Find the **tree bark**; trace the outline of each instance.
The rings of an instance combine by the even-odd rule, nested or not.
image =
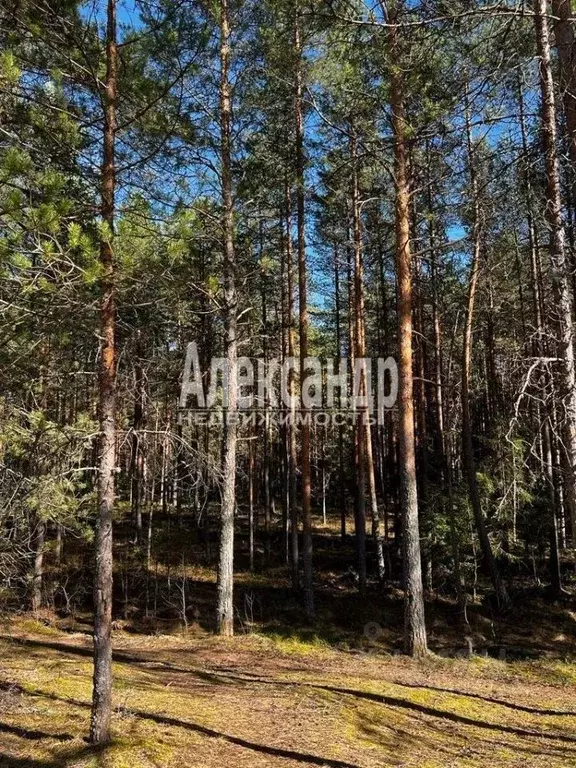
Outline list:
[[[272,497],[270,476],[271,472],[271,456],[270,456],[272,440],[270,417],[267,400],[259,405],[265,409],[265,421],[263,439],[263,455],[262,472],[264,519],[264,536],[265,558],[266,562],[269,563],[270,553],[270,546]],[[266,285],[263,283],[261,292],[262,304],[263,350],[264,364],[268,365],[268,344],[267,339],[268,331],[266,291]]]
[[[299,291],[300,374],[302,427],[301,432],[302,519],[303,527],[303,572],[304,606],[307,618],[312,620],[315,615],[313,583],[313,554],[312,531],[310,446],[310,425],[307,420],[308,413],[304,402],[302,385],[306,377],[306,359],[308,355],[307,265],[306,260],[305,226],[304,137],[303,102],[303,76],[302,71],[303,61],[301,35],[301,12],[299,0],[296,0],[295,7],[293,46],[295,52],[294,97],[296,138],[295,144],[296,166],[298,273]]]
[[[61,523],[56,523],[56,533],[55,556],[55,562],[58,568],[60,567],[62,562],[63,540],[63,527]]]
[[[378,434],[380,450],[380,482],[384,508],[384,545],[385,571],[390,579],[392,575],[392,563],[390,555],[390,533],[389,504],[392,496],[390,479],[393,474],[388,471],[393,461],[393,457],[387,447],[387,439],[389,444],[394,444],[393,431],[394,431],[392,413],[384,413],[384,424],[378,428]],[[380,298],[380,308],[383,329],[381,355],[386,358],[390,350],[390,340],[388,302],[388,294],[386,282],[384,259],[384,249],[382,241],[381,228],[382,222],[378,221],[377,257],[378,279]]]
[[[292,586],[295,592],[299,590],[299,551],[298,528],[297,477],[297,453],[295,397],[295,378],[294,371],[290,367],[288,382],[288,389],[290,401],[290,416],[288,428],[288,443],[289,455],[288,459],[289,479],[289,492],[290,508],[289,512],[290,524],[290,541]],[[286,180],[285,187],[286,234],[287,307],[288,343],[288,357],[293,359],[295,354],[294,280],[291,205],[291,199],[289,184]]]
[[[461,392],[462,414],[462,453],[464,469],[468,486],[469,496],[483,557],[490,575],[499,608],[502,609],[508,606],[509,600],[505,587],[501,579],[485,524],[477,482],[470,413],[470,401],[469,394],[471,373],[473,317],[480,268],[482,228],[478,185],[469,118],[468,97],[466,92],[466,128],[468,160],[473,210],[472,232],[473,252],[468,288],[464,327]]]
[[[357,140],[355,128],[351,123],[350,130],[350,156],[352,168],[352,183],[351,198],[354,265],[353,296],[353,307],[354,317],[353,321],[354,359],[365,358],[363,327],[362,329],[364,306],[362,244],[357,159]],[[365,503],[366,491],[367,427],[367,411],[363,408],[356,414],[355,432],[356,501],[355,508],[356,515],[355,528],[359,590],[361,595],[365,595],[367,578],[366,555],[366,518]],[[366,390],[365,375],[361,373],[360,396],[365,396]]]
[[[346,537],[346,519],[347,515],[346,502],[346,488],[344,462],[344,450],[343,446],[344,438],[344,429],[341,423],[338,427],[338,455],[339,477],[339,491],[340,533],[343,543]],[[342,357],[341,330],[340,295],[340,282],[338,256],[338,252],[335,248],[334,255],[334,289],[336,336],[336,357],[338,368],[340,367]],[[338,406],[341,407],[341,395],[339,392],[338,399]]]
[[[559,418],[563,423],[563,433],[568,470],[564,474],[564,486],[567,505],[570,513],[572,540],[576,543],[576,388],[572,297],[570,279],[570,269],[566,254],[560,178],[557,148],[556,111],[553,76],[547,16],[547,0],[534,0],[534,15],[538,55],[540,59],[541,121],[542,142],[545,160],[546,184],[546,218],[550,234],[549,257],[555,304],[555,320],[559,330],[557,345],[557,355],[561,362],[559,373],[560,413]]]
[[[426,346],[427,342],[424,324],[424,300],[422,282],[422,264],[420,258],[415,260],[414,269],[414,303],[413,320],[415,335],[415,355],[414,368],[416,372],[415,391],[415,409],[417,474],[419,483],[418,488],[418,500],[419,518],[426,532],[430,530],[429,497],[428,427],[427,422],[427,409],[428,401],[426,387],[427,375]],[[426,536],[422,550],[422,558],[424,569],[424,585],[428,592],[433,592],[433,567],[430,537]],[[417,230],[417,214],[413,203],[412,207],[413,229]]]
[[[32,610],[35,614],[42,608],[42,590],[43,580],[44,550],[46,530],[46,522],[38,518],[36,521],[36,528],[34,534],[34,565],[32,591]]]
[[[364,582],[366,578],[365,532],[365,490],[364,485],[367,478],[370,503],[372,537],[374,541],[377,572],[380,583],[384,580],[385,571],[382,529],[377,496],[372,440],[372,431],[367,407],[360,416],[358,423],[358,441],[362,446],[359,458],[361,469],[358,476],[358,486],[362,485],[362,511],[364,519],[359,522],[363,527],[364,551],[363,556]],[[352,200],[354,247],[354,288],[356,331],[356,357],[361,358],[366,357],[366,330],[364,284],[364,269],[363,258],[364,254],[360,202],[357,135],[355,127],[351,123],[351,133],[350,148],[352,167]],[[362,394],[367,396],[369,383],[363,376],[362,387]]]
[[[103,272],[101,284],[100,315],[102,336],[99,363],[99,417],[100,439],[98,475],[98,515],[95,544],[94,612],[94,668],[90,739],[93,744],[109,743],[112,700],[112,642],[111,638],[113,581],[113,538],[112,515],[115,497],[116,450],[116,348],[115,342],[116,310],[115,270],[113,246],[116,174],[115,163],[117,76],[116,0],[107,0],[106,76],[103,94],[104,112],[103,159],[101,178],[101,209],[103,221],[107,228],[100,241],[100,256]]]
[[[249,556],[249,568],[252,573],[254,570],[254,442],[255,436],[249,439],[248,472],[248,516],[249,538],[248,542]]]
[[[144,374],[140,357],[141,349],[140,331],[137,331],[137,337],[136,354],[138,358],[135,365],[135,396],[133,418],[131,466],[130,470],[131,478],[131,512],[136,531],[136,542],[140,541],[142,533],[141,492],[144,459],[141,430],[144,424],[145,395],[144,388]]]
[[[571,163],[576,166],[576,43],[574,31],[574,17],[572,9],[572,0],[552,0],[551,4],[554,17],[553,25],[555,40],[555,45],[558,55],[559,75],[568,144],[568,151]],[[572,168],[572,186],[576,181]]]
[[[237,396],[237,299],[235,275],[236,266],[234,236],[231,160],[231,103],[229,73],[230,61],[230,24],[228,0],[220,0],[220,127],[222,198],[223,205],[222,232],[224,247],[224,295],[228,375],[227,386],[227,407],[225,411],[225,430],[223,460],[223,480],[220,525],[220,539],[217,581],[217,634],[231,636],[234,632],[233,619],[233,566],[234,544],[234,517],[236,500]]]
[[[541,372],[541,377],[538,385],[543,393],[545,402],[536,401],[536,421],[539,429],[541,424],[541,458],[544,481],[547,487],[550,506],[549,517],[551,551],[549,565],[552,592],[556,595],[560,594],[562,589],[556,515],[555,475],[552,448],[552,439],[550,422],[553,410],[548,401],[550,394],[550,372],[546,369]],[[532,338],[531,351],[534,357],[543,357],[546,352],[546,345],[542,307],[540,261],[532,208],[532,192],[528,167],[529,159],[525,120],[524,98],[520,78],[518,84],[519,121],[521,134],[524,169],[523,176],[530,261],[530,272],[532,291],[532,306],[535,331]]]
[[[410,240],[410,198],[406,151],[406,123],[403,79],[401,71],[395,60],[397,51],[396,38],[396,28],[394,24],[389,29],[390,52],[394,62],[390,72],[390,95],[394,149],[395,195],[395,225],[396,247],[398,336],[399,360],[399,394],[398,399],[399,417],[400,481],[400,503],[402,514],[402,538],[404,581],[404,652],[414,657],[421,657],[427,654],[427,643],[423,594],[417,493],[413,393],[412,306],[412,256]]]
[[[443,384],[442,333],[439,306],[439,282],[437,258],[434,201],[432,182],[430,171],[431,155],[428,141],[426,146],[427,184],[428,224],[428,236],[430,252],[430,276],[432,295],[431,309],[434,344],[434,400],[435,422],[435,448],[440,460],[441,478],[445,473],[445,461],[446,453],[444,441],[444,409]]]

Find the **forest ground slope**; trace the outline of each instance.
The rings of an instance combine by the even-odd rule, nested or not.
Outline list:
[[[252,634],[225,640],[200,631],[177,635],[138,635],[116,632],[114,742],[107,750],[94,751],[84,740],[88,730],[91,688],[91,639],[88,631],[66,631],[24,618],[3,623],[0,635],[0,766],[47,768],[59,766],[102,766],[106,768],[247,766],[331,766],[335,768],[374,768],[378,766],[541,766],[576,766],[576,663],[545,657],[536,660],[460,659],[432,656],[423,663],[384,653],[335,650],[321,643]]]

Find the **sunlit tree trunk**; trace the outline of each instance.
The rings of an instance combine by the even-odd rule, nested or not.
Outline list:
[[[343,542],[346,536],[346,519],[347,515],[346,502],[346,488],[344,462],[344,429],[341,423],[338,427],[338,452],[339,486],[340,535]],[[336,357],[338,368],[340,367],[342,356],[342,341],[340,299],[340,273],[338,259],[338,252],[335,248],[334,257],[334,290],[335,312],[336,334]],[[338,406],[341,406],[341,396],[339,392]]]
[[[292,586],[296,592],[299,588],[299,554],[298,521],[297,476],[297,444],[295,420],[295,389],[294,372],[292,367],[289,372],[288,385],[288,390],[290,402],[290,416],[288,430],[288,442],[289,494],[290,508],[289,512],[290,522],[290,542]],[[295,355],[295,330],[293,246],[292,241],[291,207],[290,190],[287,180],[285,186],[286,242],[287,301],[288,349],[288,355],[292,360]]]
[[[399,369],[399,393],[398,398],[399,420],[400,478],[400,502],[402,517],[402,541],[405,597],[404,646],[406,653],[415,657],[421,657],[427,654],[427,643],[424,607],[419,529],[414,425],[412,325],[413,294],[412,287],[412,256],[410,238],[410,197],[407,164],[406,136],[407,130],[404,100],[404,89],[402,72],[394,60],[397,51],[396,38],[396,25],[389,27],[390,54],[394,63],[390,70],[390,98],[394,147],[396,256]]]
[[[130,474],[131,478],[131,499],[132,517],[136,530],[136,541],[140,540],[142,533],[142,520],[141,503],[143,468],[144,462],[143,439],[141,431],[144,425],[145,392],[144,387],[144,376],[141,357],[141,344],[140,331],[138,331],[138,338],[136,348],[137,359],[134,370],[135,376],[134,406],[132,432],[132,446]]]
[[[535,23],[538,54],[540,58],[541,118],[542,140],[545,162],[547,202],[545,211],[550,235],[550,268],[553,285],[555,310],[553,318],[558,327],[557,354],[560,359],[559,382],[558,390],[561,398],[559,419],[563,426],[563,434],[566,456],[567,470],[564,474],[564,486],[566,501],[570,515],[573,542],[576,541],[576,388],[572,297],[570,278],[570,269],[566,254],[562,201],[557,146],[556,113],[554,87],[547,16],[548,6],[546,0],[534,0]]]
[[[354,263],[353,298],[353,331],[354,357],[357,361],[365,356],[363,330],[362,326],[364,306],[362,249],[362,238],[358,181],[357,156],[357,140],[355,127],[351,124],[350,135],[350,154],[352,169],[352,224]],[[366,412],[364,408],[356,414],[354,447],[355,451],[356,483],[355,528],[359,590],[361,595],[365,595],[367,574],[366,561],[366,513],[365,509],[366,487],[366,437],[367,433]],[[360,396],[365,395],[366,389],[365,377],[362,373],[360,385]]]
[[[575,19],[572,7],[572,0],[552,0],[551,6],[554,19],[553,26],[555,41],[555,46],[558,54],[559,74],[563,108],[568,142],[568,150],[571,162],[576,166],[576,42],[574,28]],[[572,184],[576,180],[572,168]]]
[[[376,555],[377,572],[381,583],[384,578],[384,563],[383,544],[375,478],[371,426],[367,408],[358,416],[357,427],[358,475],[357,479],[358,495],[358,527],[361,538],[359,569],[361,591],[365,590],[366,582],[365,519],[365,486],[367,481],[369,496],[373,539]],[[352,208],[354,251],[354,305],[356,358],[364,358],[366,354],[364,279],[362,222],[360,206],[358,155],[358,144],[355,126],[351,123],[350,142],[350,151],[352,171]],[[366,397],[370,384],[363,375],[362,384],[362,394]]]
[[[35,549],[32,591],[32,609],[34,613],[38,612],[42,606],[42,594],[44,563],[44,553],[46,530],[46,525],[45,521],[38,518],[36,521],[36,528],[34,532],[34,551]]]
[[[226,418],[223,457],[223,472],[220,523],[220,538],[217,583],[217,611],[216,622],[218,635],[233,636],[233,567],[234,545],[234,518],[236,499],[236,468],[237,426],[235,420],[237,408],[237,299],[235,275],[236,263],[235,255],[232,186],[231,157],[231,103],[229,73],[230,61],[230,24],[228,0],[220,0],[220,133],[222,200],[223,206],[222,231],[224,250],[224,292],[227,365],[228,369]]]
[[[249,551],[249,565],[250,571],[254,571],[254,452],[254,435],[249,438],[248,473],[248,510],[249,540],[248,545]]]
[[[107,12],[106,61],[105,87],[102,94],[104,107],[103,158],[101,181],[101,213],[105,227],[100,242],[100,255],[102,270],[100,307],[101,343],[99,362],[99,419],[100,435],[98,481],[98,514],[95,543],[94,610],[94,669],[90,740],[94,744],[104,744],[110,740],[110,726],[112,702],[112,643],[111,639],[113,580],[113,540],[112,517],[115,495],[116,449],[116,381],[115,308],[116,298],[113,241],[115,210],[116,169],[115,165],[117,74],[116,0],[108,0]]]
[[[464,469],[468,486],[469,497],[483,557],[493,585],[499,608],[508,606],[509,599],[494,556],[484,519],[476,474],[476,467],[473,444],[469,394],[470,386],[472,358],[472,339],[474,310],[479,276],[482,240],[481,212],[477,177],[471,133],[468,104],[468,97],[466,93],[466,129],[468,160],[473,210],[472,233],[473,253],[468,286],[465,315],[462,362],[461,396],[462,408],[462,453]]]
[[[299,300],[300,368],[300,378],[301,388],[306,376],[306,359],[308,355],[308,336],[307,273],[305,233],[304,140],[302,53],[301,28],[301,11],[299,0],[296,0],[294,20],[294,46],[295,58],[294,93],[296,145],[297,238],[298,258]],[[310,426],[307,420],[308,413],[303,398],[300,399],[303,419],[301,431],[302,522],[303,526],[303,535],[302,539],[304,603],[306,615],[311,620],[315,614],[313,584],[313,559],[311,493],[310,438]]]
[[[528,167],[529,157],[526,131],[524,97],[520,80],[518,86],[519,122],[521,134],[523,158],[525,166],[523,181],[527,216],[528,240],[532,294],[532,310],[535,332],[532,337],[531,351],[535,357],[545,357],[546,345],[542,307],[540,264],[540,260],[532,210],[532,192]],[[548,492],[550,523],[550,566],[551,586],[553,593],[558,594],[562,591],[556,510],[555,480],[550,419],[552,409],[547,397],[551,397],[550,388],[550,376],[547,368],[541,372],[539,384],[544,395],[544,405],[536,399],[536,421],[539,429],[541,423],[541,460]]]

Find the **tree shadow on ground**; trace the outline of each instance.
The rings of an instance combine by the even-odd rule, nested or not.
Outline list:
[[[441,693],[446,693],[475,699],[505,707],[518,711],[536,715],[547,716],[563,716],[576,717],[576,710],[559,710],[535,707],[519,704],[502,699],[483,695],[476,693],[441,687],[425,684],[416,684],[397,681],[394,681],[394,685],[415,690],[423,689]]]
[[[168,715],[147,712],[132,708],[130,712],[131,716],[159,724],[188,730],[263,754],[275,757],[290,759],[310,765],[324,766],[328,768],[360,768],[358,765],[345,761],[284,748],[271,746],[255,742],[220,731],[189,721],[182,720]],[[80,700],[38,690],[25,690],[20,688],[21,695],[36,696],[46,698],[86,709],[90,709],[90,704]],[[49,734],[45,734],[46,738],[54,738]],[[13,686],[13,690],[18,687]]]
[[[18,737],[30,740],[52,739],[60,741],[68,741],[73,740],[74,737],[70,734],[66,733],[53,733],[31,729],[27,729],[22,727],[0,722],[0,733],[6,733],[18,736]]]
[[[92,745],[84,744],[73,750],[53,758],[43,758],[21,757],[10,755],[4,752],[0,752],[0,767],[13,768],[63,768],[68,765],[76,765],[78,760],[89,757],[94,758],[98,766],[102,768],[106,768],[107,764],[107,746]],[[49,739],[55,737],[48,734]]]
[[[27,758],[20,758],[0,752],[0,765],[4,768],[62,768],[62,765],[61,761]]]
[[[479,719],[448,710],[387,694],[383,694],[313,682],[281,680],[236,674],[228,672],[187,669],[178,668],[174,665],[159,665],[164,671],[168,670],[199,677],[210,682],[219,684],[228,682],[283,687],[299,687],[328,692],[381,704],[385,706],[421,714],[426,716],[467,726],[519,737],[541,740],[559,741],[574,746],[565,748],[571,752],[576,750],[576,736],[550,731],[541,731]],[[191,723],[177,720],[166,715],[159,715],[131,709],[132,713],[141,718],[198,731],[207,735],[222,738],[228,741],[260,751],[270,750],[274,748],[256,744]],[[27,641],[36,646],[45,647],[64,653],[85,655],[88,649],[69,646],[48,641]],[[51,698],[84,707],[90,706],[84,702],[66,698],[40,691],[26,691],[18,686],[10,685],[11,690],[24,694],[34,693],[35,695]],[[147,659],[118,651],[115,655],[116,661],[138,664],[150,664]],[[326,765],[333,765],[338,768],[347,764],[335,762],[331,763],[325,760]],[[316,764],[314,756],[307,755],[311,764]]]

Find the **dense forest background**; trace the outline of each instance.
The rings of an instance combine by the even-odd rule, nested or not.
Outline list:
[[[0,13],[0,596],[6,609],[95,614],[95,692],[92,740],[105,742],[108,736],[111,621],[138,620],[140,628],[199,621],[228,635],[258,618],[311,625],[327,620],[330,594],[346,588],[350,615],[360,628],[400,588],[405,600],[405,650],[416,657],[427,653],[424,596],[452,605],[451,623],[464,626],[483,599],[492,623],[536,592],[549,601],[571,598],[576,530],[576,394],[573,344],[576,242],[576,47],[570,0],[418,2],[110,0],[103,2],[3,0]],[[196,340],[204,371],[213,357],[226,357],[234,371],[238,357],[302,360],[292,391],[305,376],[307,358],[397,358],[400,376],[399,401],[380,424],[279,426],[272,418],[255,427],[194,426],[179,420],[179,399],[187,344]],[[233,570],[277,577],[281,595],[233,594]],[[217,589],[201,607],[195,578],[217,568]],[[238,408],[232,384],[229,409]]]

